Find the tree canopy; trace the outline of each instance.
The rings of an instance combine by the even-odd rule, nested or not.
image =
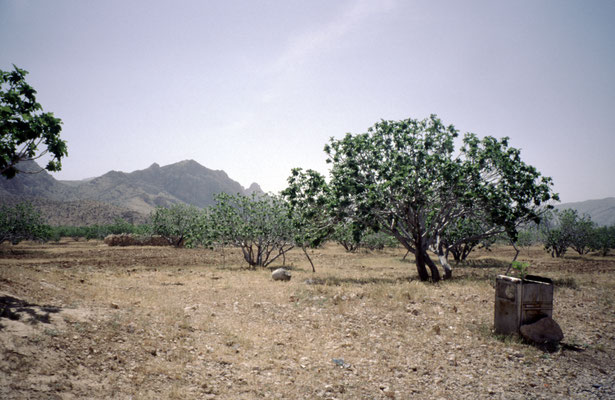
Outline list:
[[[61,126],[62,122],[51,113],[42,111],[42,107],[36,100],[36,90],[25,81],[26,71],[15,66],[13,71],[0,71],[0,175],[10,179],[14,177],[19,171],[15,166],[21,161],[37,159],[45,155],[49,155],[50,159],[44,169],[50,171],[57,171],[61,169],[61,158],[67,155],[66,142],[60,138]],[[40,149],[41,145],[44,149]]]
[[[281,199],[272,195],[260,195],[245,196],[240,194],[234,195],[221,193],[216,196],[216,205],[210,208],[210,219],[211,237],[213,241],[222,245],[233,245],[241,248],[245,261],[252,267],[260,266],[266,267],[280,257],[284,258],[286,253],[294,247],[292,219],[288,218],[289,212],[286,203]]]
[[[50,236],[51,232],[51,228],[44,223],[40,214],[30,203],[24,202],[14,206],[0,205],[0,244],[6,241],[16,244],[23,240],[47,240]]]
[[[438,256],[445,271],[445,277],[450,277],[452,272],[447,260],[448,250],[462,240],[486,238],[498,234],[505,233],[514,238],[521,223],[531,220],[538,220],[546,202],[557,197],[551,190],[551,179],[543,176],[533,167],[524,163],[520,157],[520,151],[508,145],[508,138],[497,139],[490,136],[480,139],[474,134],[466,134],[459,149],[455,149],[455,139],[460,135],[453,125],[445,126],[436,115],[423,120],[380,121],[363,134],[347,134],[341,139],[332,139],[324,148],[331,166],[329,181],[319,180],[327,188],[313,193],[326,193],[328,208],[337,221],[351,219],[357,223],[394,236],[407,250],[415,255],[416,265],[420,279],[438,281],[441,275],[428,253],[428,249]],[[444,240],[444,234],[463,218],[479,221],[479,231],[470,230],[472,237],[460,237],[455,240]],[[303,182],[303,187],[311,187]]]
[[[176,204],[168,208],[159,207],[154,210],[151,215],[151,221],[152,233],[163,237],[176,247],[184,246],[186,238],[190,239],[194,232],[199,227],[198,223],[201,217],[201,210],[194,206],[183,204]]]

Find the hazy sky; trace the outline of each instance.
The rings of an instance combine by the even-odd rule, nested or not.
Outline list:
[[[463,1],[330,1],[128,1],[0,0],[0,69],[7,70],[14,64],[29,71],[28,80],[37,90],[39,103],[64,121],[62,136],[68,142],[69,154],[57,179],[79,179],[100,175],[112,169],[128,172],[146,168],[154,162],[164,165],[191,158],[211,169],[222,169],[245,187],[256,180],[266,192],[283,190],[291,168],[299,166],[327,172],[323,147],[331,136],[341,138],[346,132],[361,133],[380,119],[425,118],[434,113],[463,132],[511,138],[511,145],[522,149],[522,158],[553,179],[563,202],[615,196],[615,0]]]

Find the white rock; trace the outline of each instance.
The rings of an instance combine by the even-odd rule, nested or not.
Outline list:
[[[278,268],[272,272],[272,279],[275,280],[288,281],[291,279],[291,275],[289,271],[283,268]]]

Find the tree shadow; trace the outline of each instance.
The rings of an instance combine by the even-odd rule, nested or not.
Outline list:
[[[60,312],[61,308],[53,306],[40,306],[9,296],[0,296],[0,320],[4,318],[15,321],[20,320],[25,316],[29,318],[25,322],[34,325],[41,323],[50,323],[50,314]],[[5,327],[0,323],[0,331]]]
[[[569,351],[577,353],[581,353],[586,351],[586,347],[580,346],[579,345],[562,342],[556,342],[536,343],[528,340],[522,337],[522,342],[527,345],[532,346],[537,349],[545,353],[555,353],[560,352]]]
[[[466,268],[487,269],[491,268],[502,269],[506,270],[510,266],[510,262],[492,258],[483,258],[479,259],[474,259],[462,261],[456,261],[452,264],[454,268]]]
[[[572,343],[573,344],[569,343],[561,342],[560,345],[562,349],[563,350],[575,352],[582,352],[586,351],[586,347]]]
[[[460,283],[467,282],[481,282],[485,281],[490,282],[494,282],[499,273],[493,271],[481,272],[469,271],[461,273],[458,270],[456,274],[454,268],[452,277],[446,279],[444,282]]]
[[[375,278],[377,277],[370,278],[328,277],[323,278],[317,277],[307,279],[304,283],[311,285],[340,286],[343,284],[347,284],[360,286],[372,284],[382,284],[393,285],[405,282],[410,282],[416,279],[414,277],[408,276],[409,277],[386,278]]]
[[[0,258],[11,259],[24,259],[41,257],[45,255],[45,252],[36,250],[24,249],[17,249],[10,247],[4,246],[0,246]]]

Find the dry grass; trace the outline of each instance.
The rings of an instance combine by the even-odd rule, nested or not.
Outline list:
[[[512,337],[493,336],[493,277],[504,272],[513,252],[507,248],[476,252],[471,260],[455,268],[452,280],[435,285],[417,281],[414,263],[401,260],[403,250],[350,254],[333,245],[312,254],[318,271],[315,275],[299,251],[286,258],[293,275],[291,282],[272,282],[269,270],[245,270],[239,252],[148,247],[138,248],[110,248],[99,242],[62,242],[56,245],[0,246],[0,292],[28,302],[31,313],[46,314],[37,306],[52,305],[62,310],[49,316],[50,323],[28,324],[28,313],[18,321],[1,318],[0,398],[18,398],[253,399],[266,398],[295,399],[312,398],[344,399],[470,398],[604,398],[615,395],[615,375],[612,360],[615,355],[615,258],[591,256],[553,259],[538,247],[523,251],[520,257],[532,263],[531,272],[554,278],[558,284],[555,294],[554,315],[566,334],[564,346],[550,354]]]

